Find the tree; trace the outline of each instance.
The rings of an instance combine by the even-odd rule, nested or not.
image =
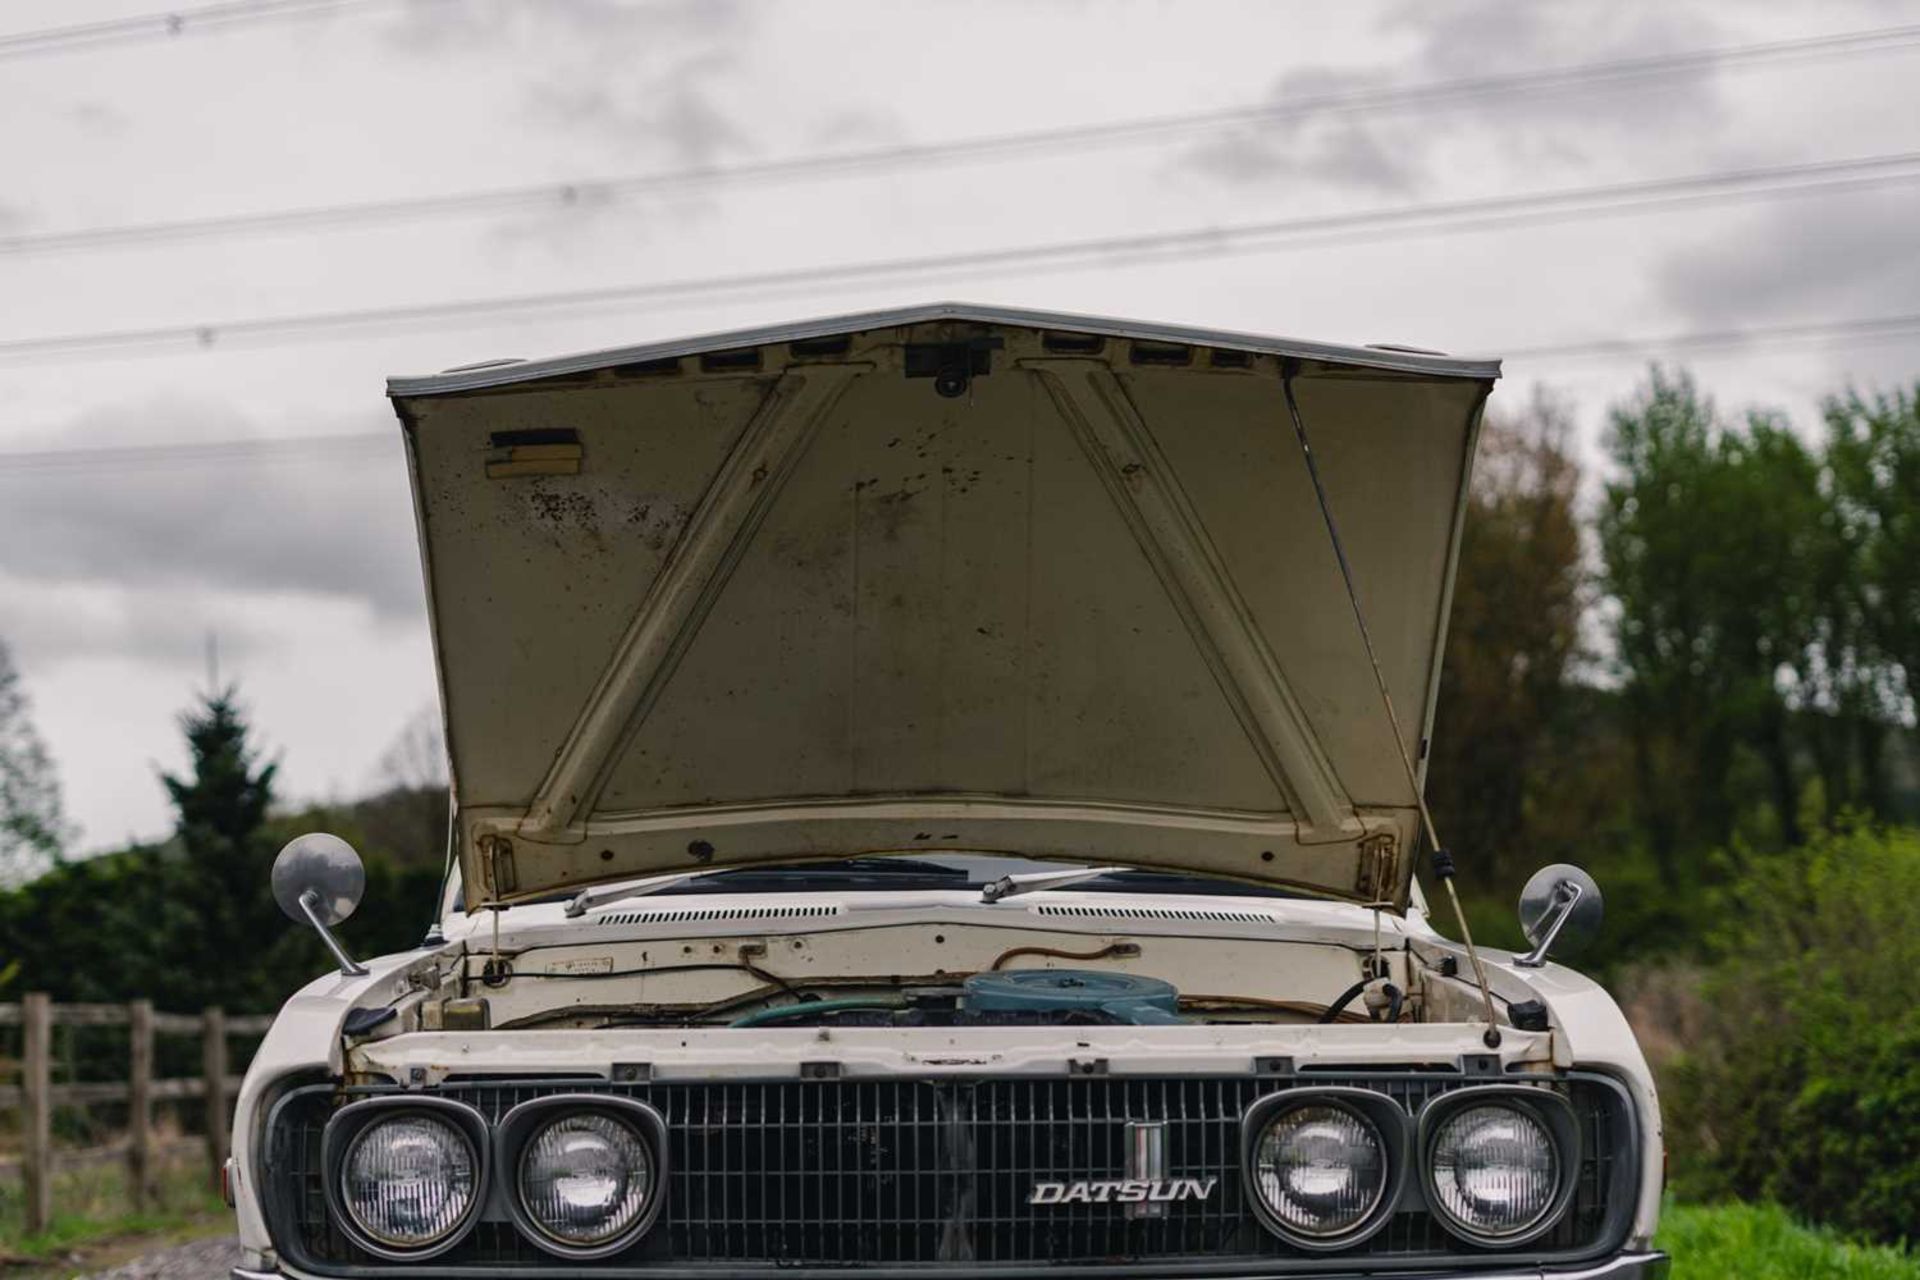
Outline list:
[[[1570,670],[1580,654],[1580,631],[1586,592],[1577,499],[1580,472],[1566,449],[1570,423],[1564,409],[1539,397],[1522,416],[1488,421],[1482,431],[1463,537],[1440,689],[1428,791],[1446,840],[1465,854],[1483,891],[1509,887],[1533,868],[1542,828],[1555,825],[1543,811],[1566,782],[1551,766],[1571,691]]]
[[[1615,656],[1633,749],[1636,804],[1654,855],[1669,888],[1683,881],[1679,858],[1726,845],[1741,827],[1752,768],[1772,819],[1768,842],[1790,845],[1800,838],[1793,690],[1811,688],[1826,661],[1823,575],[1844,574],[1819,461],[1781,420],[1756,413],[1739,428],[1725,425],[1687,376],[1655,369],[1638,400],[1613,412],[1608,444],[1619,475],[1608,485],[1598,524],[1605,587],[1613,600]]]
[[[256,955],[286,928],[268,889],[274,850],[265,828],[272,802],[277,763],[260,761],[233,687],[210,693],[180,721],[189,749],[191,769],[187,776],[162,775],[162,782],[176,808],[176,858],[170,866],[165,954],[170,958],[169,986],[176,1007],[217,1004],[232,1007],[259,1007],[266,997],[256,966],[233,964],[233,957]]]
[[[30,708],[6,645],[0,642],[0,882],[15,883],[28,878],[58,861],[73,834],[64,816],[60,789],[53,763],[29,718]]]
[[[402,865],[440,868],[448,845],[449,785],[447,757],[438,706],[429,705],[417,711],[379,760],[378,773],[382,788],[354,805],[358,823],[374,846],[391,853]]]
[[[166,844],[135,847],[69,863],[11,891],[0,891],[0,961],[19,964],[18,988],[47,991],[60,1001],[117,1002],[146,997],[165,1011],[191,1012],[212,1004],[243,1012],[268,1012],[333,963],[312,929],[283,917],[271,894],[270,872],[277,848],[298,834],[325,829],[344,836],[364,854],[368,885],[360,909],[338,931],[348,951],[363,957],[404,950],[419,943],[437,899],[438,862],[402,867],[360,827],[359,806],[271,814],[277,766],[260,760],[239,701],[232,689],[208,696],[180,720],[189,748],[190,769],[161,779],[178,812],[176,833]]]
[[[1878,763],[1885,726],[1909,719],[1913,699],[1920,696],[1920,386],[1913,390],[1867,399],[1855,392],[1827,402],[1828,454],[1840,538],[1856,552],[1851,573],[1842,577],[1857,618],[1854,650],[1864,655],[1850,667],[1838,667],[1843,680],[1835,701],[1861,708],[1855,719],[1865,766],[1864,791],[1875,809],[1884,808]]]

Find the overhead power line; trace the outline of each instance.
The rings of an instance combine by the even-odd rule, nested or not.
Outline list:
[[[352,460],[387,461],[379,447],[397,443],[397,432],[364,432],[339,435],[250,439],[127,447],[28,451],[0,451],[0,478],[18,474],[143,470],[168,466],[297,461],[332,455]],[[1600,338],[1541,345],[1497,348],[1509,364],[1540,360],[1599,357],[1645,359],[1682,354],[1713,354],[1788,343],[1885,340],[1920,334],[1920,313],[1902,315],[1677,333],[1641,338]]]
[[[321,231],[531,209],[567,210],[602,206],[639,196],[704,188],[857,176],[891,170],[1137,144],[1241,125],[1275,124],[1319,115],[1348,115],[1383,110],[1461,105],[1489,98],[1604,87],[1711,69],[1762,67],[1920,48],[1920,24],[1674,54],[1606,61],[1518,74],[1290,96],[1263,104],[920,144],[908,144],[729,165],[695,167],[637,175],[592,177],[451,193],[0,236],[0,256],[158,244],[294,231]],[[378,3],[382,0],[343,0],[348,3]]]
[[[345,10],[395,6],[400,0],[230,0],[224,3],[131,15],[115,19],[10,33],[0,33],[0,61],[52,54],[83,51],[113,45],[172,39],[188,35],[288,19],[311,18]]]
[[[259,346],[341,335],[360,330],[423,325],[465,325],[629,303],[701,299],[750,293],[755,297],[910,280],[928,282],[1019,271],[1028,274],[1273,251],[1310,245],[1492,230],[1589,218],[1705,207],[1732,202],[1840,193],[1920,180],[1920,151],[1894,155],[1711,173],[1651,181],[1323,214],[1263,223],[1193,228],[1002,248],[521,295],[0,340],[0,361],[31,361],[79,356],[154,353],[240,342]]]
[[[1513,362],[1574,358],[1617,357],[1644,359],[1673,354],[1700,354],[1793,342],[1874,341],[1920,334],[1920,313],[1903,315],[1690,332],[1638,339],[1600,338],[1504,349],[1502,359]]]

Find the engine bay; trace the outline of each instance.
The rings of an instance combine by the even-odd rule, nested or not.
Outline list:
[[[1349,924],[1287,931],[1277,917],[1241,910],[1164,911],[1165,919],[1134,918],[1127,933],[1094,930],[1116,921],[1050,901],[1042,908],[962,909],[834,901],[750,935],[726,932],[728,908],[708,912],[710,929],[694,935],[687,920],[656,921],[628,912],[549,924],[526,921],[496,937],[483,922],[444,965],[415,972],[410,991],[363,1031],[383,1036],[410,1030],[484,1031],[694,1027],[711,1029],[952,1028],[1429,1022],[1471,1017],[1470,993],[1457,979],[1421,961],[1391,918],[1373,935],[1365,913],[1351,912]]]

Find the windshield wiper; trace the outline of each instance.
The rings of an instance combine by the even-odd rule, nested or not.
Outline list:
[[[723,872],[729,868],[704,868],[696,870],[659,876],[581,891],[567,903],[565,914],[570,918],[578,917],[590,909],[613,902],[654,894],[691,880]]]
[[[1053,871],[1008,875],[984,885],[981,892],[981,901],[990,903],[1027,893],[1055,889],[1113,874],[1125,870],[1120,866],[1075,868]]]
[[[567,904],[566,915],[575,918],[594,908],[608,903],[671,891],[688,882],[713,877],[750,884],[755,881],[783,883],[789,880],[813,880],[825,883],[846,882],[857,883],[868,878],[945,881],[968,878],[966,870],[917,859],[872,857],[812,863],[757,865],[705,868],[585,890],[574,896]]]

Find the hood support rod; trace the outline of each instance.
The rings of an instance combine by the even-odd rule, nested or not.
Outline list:
[[[1453,860],[1441,844],[1422,786],[1405,743],[1398,717],[1358,598],[1354,578],[1320,474],[1293,386],[1299,360],[1288,357],[1281,362],[1282,389],[1292,425],[1343,582],[1344,588],[1392,733],[1395,748],[1413,795],[1439,878],[1446,889],[1479,989],[1488,1025],[1483,1039],[1489,1048],[1496,1048],[1502,1042],[1485,969],[1474,942],[1453,882]]]

